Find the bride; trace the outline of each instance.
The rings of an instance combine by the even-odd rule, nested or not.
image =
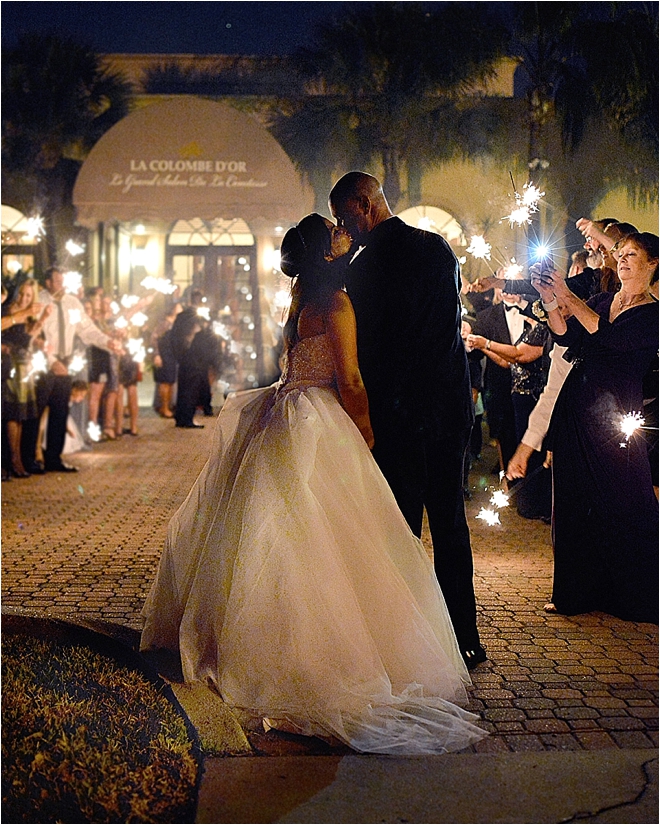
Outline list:
[[[265,724],[308,735],[337,738],[359,752],[407,755],[458,751],[485,736],[474,715],[458,707],[467,703],[466,687],[470,682],[431,563],[420,541],[412,534],[371,454],[373,443],[367,399],[357,363],[356,330],[352,305],[342,286],[351,239],[345,230],[314,213],[286,233],[281,247],[282,271],[294,279],[290,312],[284,330],[286,367],[278,384],[229,396],[218,418],[211,455],[185,501],[171,520],[157,575],[143,610],[142,650],[167,649],[179,653],[185,680],[212,685],[228,705],[262,718]]]

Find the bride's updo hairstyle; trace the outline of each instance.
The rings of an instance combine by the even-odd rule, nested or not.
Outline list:
[[[288,230],[282,241],[280,252],[280,268],[282,273],[293,279],[291,291],[292,299],[288,317],[283,332],[284,341],[287,349],[294,345],[298,340],[297,325],[300,312],[309,303],[314,303],[322,309],[328,304],[332,295],[344,285],[345,266],[342,262],[325,260],[331,249],[331,236],[330,231],[323,217],[317,213],[312,213],[304,218],[294,227]]]

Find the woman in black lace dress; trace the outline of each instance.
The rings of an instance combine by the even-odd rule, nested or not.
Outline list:
[[[619,293],[601,293],[584,303],[570,292],[560,272],[538,274],[534,279],[545,306],[554,340],[569,349],[566,355],[574,364],[559,394],[551,420],[549,436],[553,457],[553,542],[555,558],[552,603],[545,608],[569,615],[599,610],[627,620],[658,623],[658,501],[654,492],[647,444],[641,432],[623,432],[625,422],[643,418],[643,380],[658,354],[658,306],[649,289],[658,276],[658,237],[649,233],[633,233],[623,240],[618,251]],[[573,316],[565,321],[558,307],[567,306]]]

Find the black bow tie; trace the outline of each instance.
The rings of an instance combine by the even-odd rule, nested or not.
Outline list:
[[[518,305],[512,305],[504,304],[505,311],[507,311],[507,312],[514,309],[518,309]]]

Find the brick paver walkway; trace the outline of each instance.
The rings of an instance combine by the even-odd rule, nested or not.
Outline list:
[[[482,638],[490,659],[473,673],[472,707],[493,734],[475,747],[482,752],[658,747],[658,628],[654,625],[624,622],[600,613],[567,618],[542,612],[550,593],[552,558],[549,526],[519,518],[513,507],[500,511],[502,524],[490,527],[474,517],[491,495],[482,488],[498,484],[496,477],[487,473],[495,458],[489,448],[472,474],[473,499],[467,504],[475,557],[475,580]],[[205,430],[179,430],[147,409],[141,411],[141,436],[95,445],[93,450],[70,458],[82,470],[76,474],[49,474],[2,484],[2,610],[70,620],[104,620],[135,632],[141,628],[140,610],[153,577],[170,515],[186,495],[210,448],[213,419],[205,419]]]

